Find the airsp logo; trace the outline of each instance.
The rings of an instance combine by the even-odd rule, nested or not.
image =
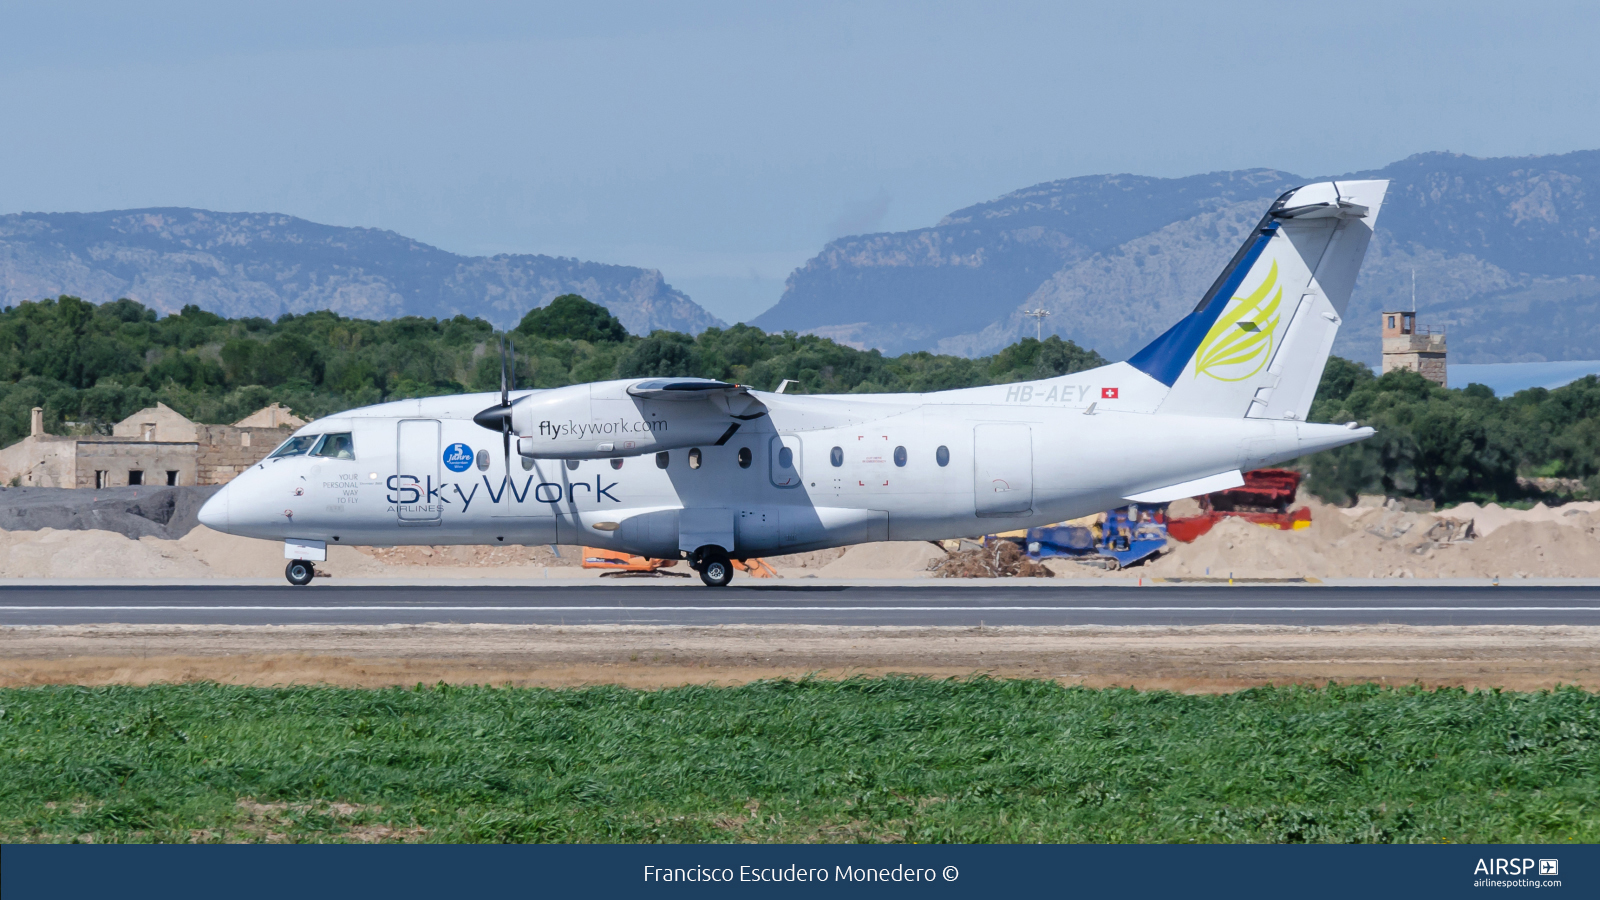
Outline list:
[[[1475,875],[1502,875],[1523,876],[1533,872],[1535,860],[1530,858],[1479,858],[1474,871]],[[1557,859],[1539,859],[1538,864],[1539,875],[1559,875]]]
[[[443,454],[443,461],[446,467],[453,472],[462,472],[466,470],[474,463],[474,453],[465,443],[453,443],[446,448]]]

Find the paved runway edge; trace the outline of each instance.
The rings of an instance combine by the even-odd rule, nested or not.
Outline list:
[[[1306,586],[1274,584],[1215,586],[1172,585],[1146,591],[1078,585],[1042,590],[1036,586],[995,585],[986,590],[928,582],[915,585],[800,585],[776,583],[691,592],[668,586],[571,585],[558,588],[345,586],[305,590],[276,586],[6,586],[0,589],[0,625],[120,623],[270,625],[287,624],[408,624],[427,623],[710,625],[726,624],[925,625],[1189,625],[1222,624],[1307,625],[1376,624],[1449,625],[1600,625],[1600,587],[1581,585],[1535,586]]]

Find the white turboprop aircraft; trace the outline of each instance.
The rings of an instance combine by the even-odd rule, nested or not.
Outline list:
[[[1003,531],[1055,522],[1130,502],[1162,502],[1241,485],[1240,471],[1363,440],[1373,429],[1304,422],[1374,228],[1387,181],[1344,181],[1305,185],[1278,198],[1193,311],[1127,361],[1045,380],[923,394],[790,395],[697,378],[627,379],[559,388],[401,400],[348,411],[312,422],[213,496],[198,514],[202,524],[227,533],[284,541],[290,582],[308,584],[328,545],[581,543],[648,557],[686,558],[708,586],[728,584],[733,560],[884,540],[925,540]]]

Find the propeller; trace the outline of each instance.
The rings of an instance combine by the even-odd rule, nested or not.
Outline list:
[[[512,476],[510,457],[512,422],[511,405],[508,392],[515,389],[515,356],[514,343],[508,333],[506,340],[510,362],[509,366],[510,374],[508,383],[506,376],[507,365],[505,355],[502,359],[502,405],[505,409],[505,414],[502,420],[503,456],[507,484]]]
[[[491,431],[499,431],[503,439],[503,456],[508,482],[511,476],[511,470],[509,465],[512,424],[511,404],[509,393],[514,387],[514,372],[508,377],[508,352],[514,355],[514,346],[507,335],[500,340],[501,361],[500,402],[477,413],[472,419],[475,423]]]

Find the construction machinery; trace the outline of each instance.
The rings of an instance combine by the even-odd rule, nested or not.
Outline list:
[[[1037,560],[1051,558],[1071,558],[1082,562],[1097,563],[1111,571],[1140,563],[1161,553],[1167,545],[1167,504],[1139,505],[1135,504],[1080,519],[1054,525],[1027,529],[1023,541],[1028,557]]]
[[[1302,477],[1300,472],[1287,469],[1261,469],[1243,473],[1243,486],[1196,497],[1202,511],[1197,515],[1171,519],[1167,523],[1167,533],[1177,540],[1188,543],[1206,533],[1218,522],[1227,517],[1239,517],[1263,526],[1283,530],[1298,530],[1311,527],[1311,513],[1307,506],[1290,512]]]

